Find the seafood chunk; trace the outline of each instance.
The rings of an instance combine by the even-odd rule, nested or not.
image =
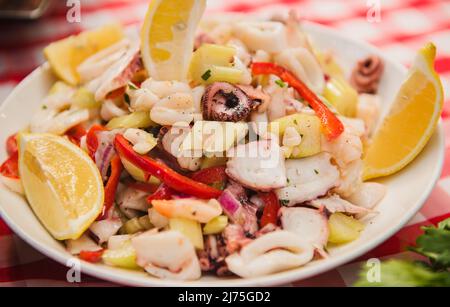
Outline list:
[[[298,267],[307,263],[312,260],[314,253],[314,247],[309,243],[300,239],[294,234],[290,232],[281,230],[268,233],[260,237],[243,247],[239,253],[235,253],[227,257],[225,260],[230,271],[242,277],[252,277],[261,276],[293,268]]]
[[[347,199],[351,202],[363,208],[371,209],[375,207],[383,198],[386,192],[386,187],[380,183],[372,182],[365,182],[360,185]]]
[[[223,82],[215,82],[207,87],[202,98],[202,103],[203,117],[205,120],[224,121],[230,121],[237,122],[245,119],[258,104],[256,101],[250,99],[244,91],[237,87],[229,83]]]
[[[295,207],[291,208],[283,207],[280,210],[282,228],[287,231],[294,233],[301,239],[312,244],[315,248],[322,249],[327,243],[329,234],[328,219],[324,213],[318,210],[302,207]]]
[[[272,53],[273,52],[279,52],[286,48],[287,45],[284,25],[278,22],[264,21],[244,21],[240,22],[237,22],[234,26],[233,32],[235,36],[241,40],[251,51],[262,50]]]
[[[341,196],[345,198],[349,196],[356,191],[356,190],[362,183],[362,178],[363,164],[362,160],[358,159],[348,164],[344,167],[340,167],[340,180],[339,184],[334,191]]]
[[[286,161],[286,172],[288,181],[288,185],[286,187],[276,190],[276,192],[280,200],[284,202],[285,205],[290,206],[307,201],[312,200],[327,193],[332,188],[338,185],[339,181],[339,170],[330,162],[331,156],[327,153],[321,153],[319,154],[305,158]]]
[[[139,43],[136,41],[132,41],[128,47],[125,53],[116,61],[109,68],[96,78],[90,81],[86,86],[88,90],[95,93],[95,99],[98,101],[104,100],[107,94],[126,85],[136,72],[143,68],[139,53]]]
[[[227,163],[226,172],[228,176],[246,187],[262,191],[268,191],[286,186],[286,174],[284,157],[278,144],[269,140],[261,140],[239,145],[231,149],[227,152],[227,157],[232,157]]]
[[[215,217],[220,215],[222,212],[222,208],[220,204],[216,199],[204,200],[197,199],[191,198],[178,198],[180,199],[166,200],[153,200],[152,203],[153,207],[161,214],[169,218],[184,218],[191,219],[197,221],[201,223],[206,223]]]
[[[324,207],[329,213],[341,212],[349,214],[363,216],[373,211],[366,208],[353,205],[353,204],[343,199],[336,195],[332,195],[332,196],[321,198],[314,200],[309,203],[312,206],[316,208],[320,208]]]
[[[223,192],[219,199],[218,199],[225,213],[230,219],[232,222],[242,226],[243,232],[246,232],[250,234],[254,234],[258,229],[258,223],[256,214],[258,209],[257,205],[249,201],[245,191],[243,187],[236,183],[232,182]]]
[[[137,216],[137,212],[145,212],[149,209],[149,205],[146,200],[149,194],[145,192],[132,188],[127,187],[123,192],[119,193],[117,200],[117,203],[120,209],[128,218],[132,218]]]
[[[107,98],[102,104],[100,112],[100,115],[103,120],[108,121],[116,117],[120,117],[128,114],[129,112],[126,110],[118,106],[114,100],[108,99]]]
[[[325,78],[320,65],[312,53],[305,48],[299,47],[297,48],[287,49],[275,56],[275,62],[280,65],[291,71],[301,80],[312,90],[317,93],[322,93],[324,89],[325,83]]]
[[[165,127],[161,128],[158,139],[159,139],[159,146],[163,151],[167,153],[170,158],[177,164],[176,166],[182,170],[189,171],[195,171],[199,169],[201,165],[202,157],[202,152],[196,152],[194,147],[192,150],[185,150],[182,146],[186,139],[191,137],[191,128],[187,126],[172,126],[171,128]]]
[[[367,135],[371,136],[375,129],[381,112],[380,107],[381,104],[379,95],[364,94],[360,94],[358,103],[357,108],[357,112],[356,116],[364,121],[367,131]]]
[[[151,230],[132,238],[132,244],[136,252],[137,260],[137,264],[142,267],[150,274],[163,279],[188,280],[193,280],[198,279],[201,275],[200,265],[193,245],[184,235],[177,231],[165,231],[157,233]]]

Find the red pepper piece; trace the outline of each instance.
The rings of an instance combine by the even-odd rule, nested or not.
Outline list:
[[[264,203],[265,204],[260,222],[260,226],[263,227],[271,223],[275,225],[277,224],[278,214],[280,207],[279,201],[277,196],[274,192],[270,192],[268,193],[260,193],[258,194],[261,199]]]
[[[97,263],[101,261],[103,253],[104,253],[104,249],[101,249],[97,251],[81,251],[79,254],[79,258],[88,262],[93,263]]]
[[[115,155],[111,161],[111,173],[106,184],[104,191],[105,191],[104,202],[103,210],[101,215],[96,220],[102,220],[106,218],[109,211],[112,207],[114,203],[116,193],[119,182],[120,176],[123,170],[123,166],[119,156]]]
[[[17,134],[12,134],[14,135],[9,136],[6,142],[6,149],[8,156],[12,156],[17,152],[18,152],[17,138]]]
[[[96,133],[100,131],[104,131],[107,129],[106,128],[100,125],[93,125],[89,130],[87,133],[86,138],[86,143],[90,157],[95,161],[95,152],[97,151],[98,147],[98,139]]]
[[[18,158],[18,152],[16,151],[13,155],[8,158],[0,167],[0,172],[3,176],[15,179],[19,179]]]
[[[83,125],[82,124],[78,124],[66,132],[66,134],[70,141],[78,146],[80,146],[80,142],[82,137],[85,135],[86,135],[86,131]]]
[[[118,154],[143,171],[158,178],[168,186],[176,191],[204,199],[218,198],[221,194],[223,192],[202,183],[193,180],[178,173],[163,163],[155,160],[147,156],[137,154],[127,140],[122,135],[117,134],[115,138],[115,147]]]
[[[284,68],[274,63],[262,62],[252,63],[252,73],[255,75],[266,74],[272,74],[277,76],[282,80],[287,83],[299,93],[309,104],[314,110],[321,122],[325,134],[330,141],[336,138],[344,131],[344,127],[341,122],[317,96],[314,92],[310,90],[307,86],[292,73]]]
[[[174,193],[172,189],[165,184],[163,182],[154,193],[147,198],[147,201],[150,205],[153,200],[169,200],[173,197],[172,196]]]
[[[226,167],[224,166],[214,166],[216,167],[212,167],[200,170],[194,173],[191,177],[194,181],[197,181],[206,184],[211,185],[209,184],[220,183],[224,182],[227,180],[227,176],[225,171]]]

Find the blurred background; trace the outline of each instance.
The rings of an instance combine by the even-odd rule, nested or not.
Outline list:
[[[207,14],[228,12],[256,13],[268,16],[277,15],[294,8],[302,19],[320,23],[336,29],[345,35],[366,41],[382,49],[387,55],[403,64],[407,65],[411,62],[416,51],[426,42],[432,41],[437,45],[438,53],[435,67],[443,81],[447,103],[444,108],[443,121],[446,131],[450,131],[450,105],[448,101],[450,90],[450,0],[208,0]],[[0,0],[0,105],[18,82],[45,61],[42,52],[43,48],[51,42],[82,31],[115,21],[128,26],[138,26],[143,18],[150,0]],[[420,231],[420,226],[449,215],[450,193],[450,133],[447,133],[446,160],[442,176],[424,207],[408,225],[393,237],[363,257],[341,267],[311,279],[294,283],[294,285],[350,285],[354,279],[361,260],[373,257],[394,257],[408,245],[412,244]],[[46,280],[45,285],[65,285],[66,268],[55,263],[32,249],[11,232],[0,218],[0,233],[9,234],[0,238],[0,283],[14,285],[43,285],[35,280]],[[71,12],[79,7],[79,23]],[[96,285],[104,284],[94,279],[89,279]]]

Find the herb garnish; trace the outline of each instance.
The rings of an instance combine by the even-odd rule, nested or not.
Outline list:
[[[282,88],[284,88],[286,85],[287,84],[280,79],[279,79],[275,81],[276,84]]]
[[[211,70],[209,69],[200,77],[205,81],[207,81],[211,76]]]

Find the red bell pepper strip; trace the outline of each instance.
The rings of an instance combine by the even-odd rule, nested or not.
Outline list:
[[[86,138],[86,143],[88,150],[89,155],[95,162],[95,152],[97,151],[98,147],[98,139],[96,133],[100,131],[104,131],[107,129],[106,128],[100,125],[93,125],[89,130],[87,133]]]
[[[275,225],[277,224],[278,214],[280,207],[279,201],[277,196],[274,192],[270,192],[268,193],[260,193],[258,194],[260,198],[264,203],[265,204],[260,222],[260,226],[263,227],[271,223]]]
[[[67,131],[66,134],[70,141],[78,146],[80,146],[80,142],[82,137],[85,135],[86,135],[86,131],[83,125],[82,124],[78,124]]]
[[[0,174],[6,177],[12,178],[15,179],[19,179],[18,160],[18,152],[15,152],[12,156],[7,159],[0,167]]]
[[[104,199],[104,204],[103,208],[102,213],[96,220],[102,220],[106,218],[109,211],[112,207],[114,203],[116,193],[119,182],[120,176],[123,170],[123,166],[119,156],[115,155],[111,161],[111,173],[106,184],[104,191],[105,194]]]
[[[168,200],[172,199],[172,195],[174,194],[172,189],[165,184],[163,182],[154,193],[147,198],[147,202],[150,204],[151,204],[153,200]]]
[[[81,251],[79,254],[79,258],[88,262],[93,263],[97,263],[101,261],[102,260],[102,256],[104,252],[104,249],[101,249],[97,251]]]
[[[124,95],[126,91],[126,87],[124,86],[122,87],[121,87],[108,93],[106,98],[109,99],[114,99],[120,97]]]
[[[158,185],[153,184],[149,183],[137,182],[133,182],[126,185],[129,186],[127,187],[137,190],[151,194],[156,192],[158,188]]]
[[[17,151],[18,152],[17,138],[17,134],[12,134],[14,135],[9,136],[6,142],[6,150],[9,157],[14,155]]]
[[[200,170],[194,173],[191,177],[194,181],[197,181],[206,184],[211,185],[209,184],[220,183],[224,182],[227,180],[227,176],[225,171],[226,167],[224,166],[214,166],[216,167],[212,167]]]
[[[317,96],[314,92],[310,90],[307,86],[292,73],[284,68],[274,63],[262,62],[257,62],[252,64],[252,73],[255,75],[266,74],[264,75],[272,74],[277,76],[282,80],[287,83],[299,93],[309,104],[314,110],[321,122],[325,134],[330,141],[336,138],[344,131],[344,127],[341,122]]]
[[[178,173],[163,163],[155,160],[148,156],[137,154],[129,143],[121,134],[117,134],[115,138],[115,146],[116,150],[120,156],[126,159],[131,163],[145,172],[156,177],[168,186],[176,191],[204,199],[218,198],[221,194],[223,192],[202,183],[193,180]]]

